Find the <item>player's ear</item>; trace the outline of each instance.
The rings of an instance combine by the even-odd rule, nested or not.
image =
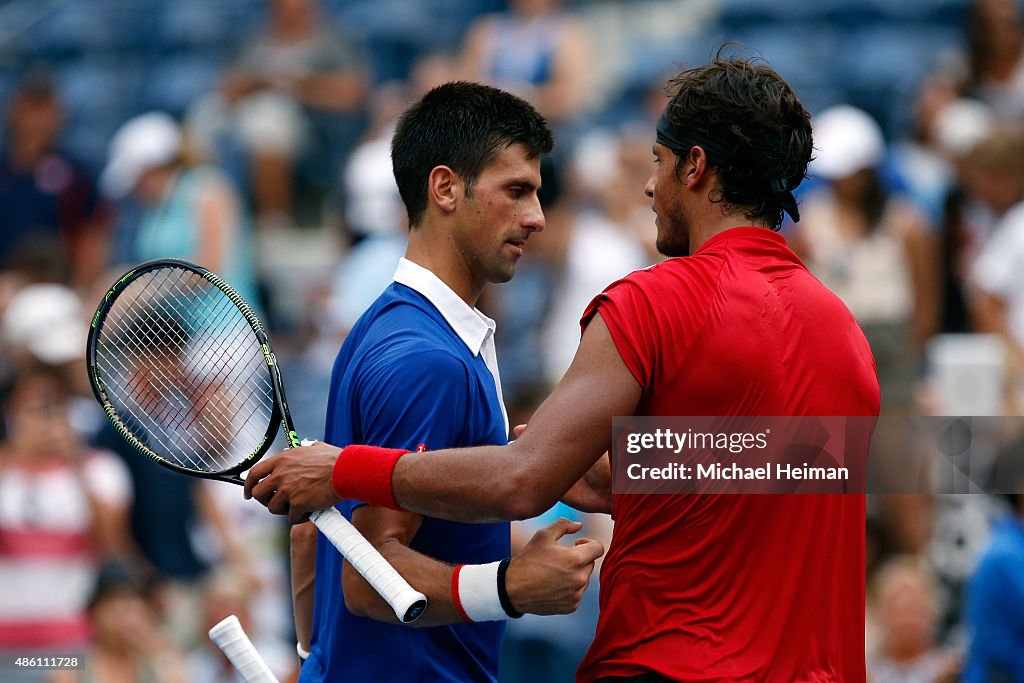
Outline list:
[[[708,167],[708,158],[706,153],[702,147],[698,146],[693,146],[690,150],[687,159],[689,163],[684,174],[684,180],[690,181],[693,184],[697,184],[707,175]]]
[[[454,211],[463,194],[464,186],[461,177],[450,168],[442,165],[432,169],[428,178],[428,195],[431,201],[439,206],[442,212],[449,213]]]

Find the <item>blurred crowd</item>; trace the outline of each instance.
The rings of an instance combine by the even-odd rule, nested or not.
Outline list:
[[[642,188],[652,169],[651,145],[666,75],[712,57],[716,46],[736,37],[735,51],[762,55],[792,82],[812,110],[816,155],[799,194],[801,221],[782,230],[810,270],[846,302],[872,344],[887,415],[1022,415],[1024,392],[1024,17],[1016,0],[908,0],[896,8],[881,0],[807,2],[756,0],[546,0],[334,2],[310,0],[225,0],[195,3],[146,0],[158,22],[172,4],[208,20],[220,16],[223,34],[192,33],[188,51],[217,62],[216,74],[182,103],[154,96],[112,117],[82,102],[116,100],[117,80],[84,95],[77,75],[102,30],[79,13],[84,2],[33,3],[15,0],[0,9],[0,95],[4,96],[0,176],[0,656],[88,652],[84,671],[0,673],[3,681],[239,681],[205,636],[210,625],[236,613],[280,679],[296,675],[287,562],[287,528],[229,485],[180,477],[144,461],[114,432],[92,398],[83,361],[88,322],[106,287],[131,264],[157,257],[186,257],[224,276],[268,320],[300,434],[320,437],[331,363],[350,326],[388,283],[405,246],[406,218],[390,169],[389,142],[396,115],[432,86],[455,78],[490,82],[534,102],[556,130],[556,151],[542,167],[546,230],[534,237],[513,281],[488,290],[481,308],[498,322],[498,352],[511,424],[523,423],[568,366],[579,340],[578,318],[589,300],[619,276],[657,262],[653,217]],[[867,653],[871,682],[1024,681],[1024,504],[1020,496],[871,496],[868,504]],[[516,620],[508,629],[502,681],[568,681],[594,631],[597,578],[577,615]],[[848,34],[851,50],[835,63],[867,77],[855,82],[814,82],[793,51]],[[75,45],[36,51],[4,26],[3,17]],[[892,21],[918,38],[868,51],[867,26],[893,41]],[[584,534],[607,540],[612,522],[587,518]],[[155,66],[189,75],[178,54]],[[543,517],[516,525],[516,537],[547,522]],[[51,28],[63,10],[72,28]],[[561,507],[549,515],[579,516]]]

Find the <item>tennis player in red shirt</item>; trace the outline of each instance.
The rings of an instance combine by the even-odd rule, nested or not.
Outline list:
[[[878,415],[879,387],[869,346],[845,305],[814,278],[777,233],[784,212],[799,220],[792,192],[803,178],[813,149],[809,116],[789,86],[770,68],[739,58],[717,58],[710,64],[683,72],[669,83],[670,100],[657,128],[654,171],[645,189],[657,215],[658,249],[671,259],[612,283],[584,312],[581,345],[570,369],[518,439],[508,446],[409,454],[364,446],[339,448],[325,444],[294,450],[254,466],[245,492],[295,521],[344,497],[464,522],[527,518],[541,513],[562,496],[583,509],[607,509],[607,498],[589,484],[610,444],[612,416],[734,416]],[[617,525],[601,574],[600,616],[595,641],[578,671],[578,681],[864,682],[864,497],[855,495],[613,495],[609,506]]]

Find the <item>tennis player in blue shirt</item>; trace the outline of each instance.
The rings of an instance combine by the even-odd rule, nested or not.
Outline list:
[[[391,284],[354,326],[335,361],[328,402],[325,440],[330,443],[359,443],[418,450],[507,443],[509,434],[494,348],[494,323],[474,307],[486,284],[511,280],[529,237],[545,227],[537,192],[540,185],[540,156],[552,150],[552,136],[543,118],[525,101],[495,88],[471,83],[448,83],[429,92],[401,116],[392,143],[393,170],[411,223],[408,249]],[[397,624],[392,610],[308,523],[292,529],[292,555],[300,654],[308,642],[310,652],[299,681],[460,681],[496,681],[504,619],[527,613],[554,614],[574,611],[603,548],[596,540],[580,539],[571,547],[556,543],[564,535],[578,531],[580,524],[563,519],[538,532],[522,552],[510,559],[509,524],[465,525],[343,500],[339,508],[412,585],[429,597],[429,608],[413,628]],[[315,545],[315,575],[310,569]]]

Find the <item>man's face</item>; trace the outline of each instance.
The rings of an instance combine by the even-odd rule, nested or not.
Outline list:
[[[484,168],[460,209],[462,215],[453,232],[453,238],[474,280],[480,283],[506,282],[514,276],[518,259],[522,256],[530,234],[543,230],[545,223],[537,193],[540,183],[540,157],[528,158],[527,150],[522,144],[514,144],[499,151],[495,159]]]
[[[675,173],[677,157],[673,151],[663,145],[656,143],[653,148],[655,160],[655,168],[645,187],[645,194],[653,200],[652,208],[656,215],[657,235],[656,247],[660,253],[671,257],[689,255],[689,227],[684,211],[681,196],[681,184]]]

